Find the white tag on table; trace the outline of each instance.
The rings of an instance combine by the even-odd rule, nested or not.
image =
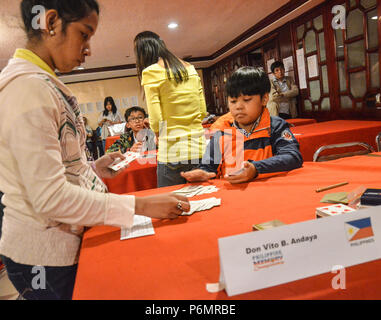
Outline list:
[[[331,272],[339,266],[344,268],[381,258],[381,206],[355,211],[344,214],[287,225],[267,230],[247,233],[219,239],[219,247],[221,278],[226,287],[226,291],[229,296],[245,293],[325,273]]]

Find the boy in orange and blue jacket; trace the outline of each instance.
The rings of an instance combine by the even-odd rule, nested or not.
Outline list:
[[[243,67],[234,72],[227,82],[226,87],[230,112],[234,119],[226,121],[223,130],[217,131],[213,136],[206,150],[201,163],[198,169],[180,173],[188,182],[205,181],[215,177],[219,178],[223,177],[231,183],[240,183],[252,181],[259,176],[271,173],[289,171],[301,167],[303,162],[298,143],[289,129],[288,123],[279,117],[271,117],[266,107],[268,101],[271,85],[267,75],[261,68]]]

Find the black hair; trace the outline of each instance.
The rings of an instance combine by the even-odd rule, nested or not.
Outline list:
[[[142,112],[144,116],[144,118],[147,118],[147,114],[144,108],[142,108],[138,106],[135,106],[130,108],[125,111],[125,116],[124,114],[126,122],[128,122],[128,118],[131,114],[133,112]]]
[[[159,58],[162,58],[166,71],[168,79],[171,79],[171,72],[173,75],[176,83],[180,83],[185,82],[189,79],[188,72],[180,60],[168,50],[164,42],[156,33],[149,31],[145,31],[138,34],[135,38],[134,42],[136,61],[138,76],[141,81],[142,71],[149,66],[158,62]]]
[[[237,98],[241,95],[258,95],[262,98],[265,94],[270,92],[271,86],[270,81],[266,73],[263,68],[249,67],[241,67],[232,74],[227,81],[225,89],[228,97]]]
[[[110,96],[108,97],[106,97],[104,101],[104,109],[103,114],[104,116],[108,116],[109,110],[108,111],[106,107],[108,103],[109,102],[110,102],[112,106],[112,112],[114,115],[117,111],[117,108],[115,104],[114,99]]]
[[[29,40],[34,39],[41,40],[41,30],[33,28],[32,23],[36,13],[33,13],[33,7],[38,5],[43,6],[47,10],[53,9],[57,11],[59,17],[62,21],[62,31],[65,35],[66,29],[68,24],[78,21],[90,15],[93,10],[99,15],[99,5],[97,0],[23,0],[20,5],[21,13],[26,32]]]
[[[279,61],[275,61],[275,62],[271,64],[270,68],[273,74],[275,72],[273,71],[277,68],[283,68],[284,70],[284,66],[283,62]]]

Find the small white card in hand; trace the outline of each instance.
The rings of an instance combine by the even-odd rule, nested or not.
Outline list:
[[[191,185],[175,191],[173,193],[187,197],[192,197],[198,195],[206,194],[216,192],[219,190],[216,186],[212,185],[208,186],[198,185]]]
[[[119,158],[115,160],[112,164],[107,167],[115,171],[117,171],[127,166],[133,161],[140,157],[140,154],[138,153],[127,151],[129,152],[127,152],[123,154],[126,158],[125,159],[121,161],[121,159]]]
[[[120,240],[124,240],[139,237],[155,234],[152,223],[152,219],[151,218],[139,215],[135,215],[133,225],[131,229],[123,228],[121,230],[121,236]]]
[[[316,208],[316,214],[318,218],[322,217],[339,215],[341,214],[350,212],[355,211],[354,209],[348,206],[341,204],[334,204],[336,205],[331,205],[329,206]]]
[[[209,198],[201,200],[193,201],[189,201],[190,205],[190,211],[188,212],[183,212],[182,215],[184,216],[188,216],[193,214],[194,212],[208,210],[216,206],[220,206],[221,204],[221,200],[222,199],[213,197],[214,198]]]

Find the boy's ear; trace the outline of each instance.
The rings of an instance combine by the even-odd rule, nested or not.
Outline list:
[[[269,100],[269,93],[265,93],[262,98],[262,106],[266,106]]]

